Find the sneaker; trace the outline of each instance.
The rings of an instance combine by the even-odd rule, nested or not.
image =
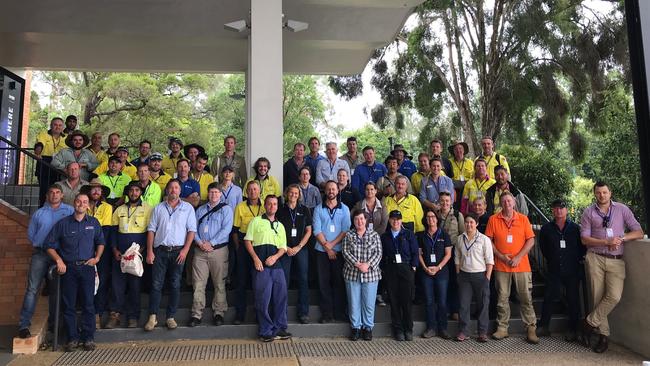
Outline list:
[[[110,312],[110,317],[108,321],[105,326],[106,329],[113,329],[119,326],[120,324],[120,313],[114,312]]]
[[[352,341],[356,341],[360,339],[361,335],[361,330],[357,328],[353,328],[352,327],[351,332],[349,339]]]
[[[302,324],[308,324],[310,320],[308,315],[302,315],[300,316],[299,317],[299,322]]]
[[[406,341],[413,341],[413,335],[412,331],[405,331],[404,333],[404,337]]]
[[[537,328],[537,336],[540,337],[550,337],[551,335],[549,329],[546,327],[542,326]]]
[[[216,315],[215,315],[213,319],[215,327],[216,326],[218,326],[223,325],[224,321],[223,316],[218,314]]]
[[[260,335],[259,340],[265,343],[271,342],[276,338],[273,336],[261,336]]]
[[[157,324],[156,314],[151,314],[148,320],[144,326],[144,330],[147,331],[152,331],[155,327]]]
[[[70,341],[66,343],[63,348],[64,352],[73,352],[77,350],[78,346],[78,342],[76,341]]]
[[[362,334],[362,339],[365,341],[372,341],[373,336],[372,333],[372,329],[369,329],[363,328],[361,332]]]
[[[274,339],[279,340],[286,340],[291,338],[292,336],[293,335],[285,330],[281,330],[279,331],[278,331],[274,338]]]
[[[383,295],[378,294],[377,296],[376,294],[376,305],[381,307],[385,307],[387,305],[382,296]]]
[[[24,339],[31,337],[31,334],[29,328],[21,328],[18,333],[18,337]]]
[[[93,342],[95,341],[89,340],[91,341],[87,341],[82,344],[82,349],[85,351],[94,351],[96,348],[96,344]]]
[[[138,320],[136,319],[129,319],[128,322],[128,328],[137,328],[138,326]]]
[[[435,336],[435,332],[433,329],[429,328],[425,330],[426,331],[422,333],[421,337],[426,339],[431,338]]]
[[[528,326],[527,330],[527,334],[526,341],[531,344],[537,344],[539,343],[539,339],[537,335],[536,328],[535,326]]]
[[[167,328],[170,330],[176,329],[178,325],[174,319],[175,318],[167,318],[166,323]]]
[[[485,343],[488,342],[488,338],[487,334],[480,334],[477,339],[477,341],[481,343]]]
[[[201,324],[201,319],[195,317],[191,317],[189,322],[188,325],[190,327],[194,327]]]
[[[470,338],[462,332],[459,332],[455,338],[456,341],[461,342],[465,341],[466,340]]]
[[[492,338],[496,340],[502,340],[500,339],[508,338],[509,336],[507,329],[502,328],[498,328],[492,335]]]
[[[438,331],[437,334],[439,338],[447,340],[451,339],[451,337],[447,331],[448,330],[442,329]]]

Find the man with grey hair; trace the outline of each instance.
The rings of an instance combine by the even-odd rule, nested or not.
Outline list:
[[[326,159],[319,161],[316,170],[316,182],[321,189],[322,190],[327,181],[331,180],[336,182],[339,169],[344,169],[347,173],[349,178],[351,176],[350,172],[350,168],[347,162],[337,157],[338,149],[336,142],[326,142]]]
[[[80,174],[80,164],[74,161],[68,163],[65,169],[66,175],[69,177],[56,183],[59,185],[63,194],[63,202],[71,206],[73,205],[75,197],[79,192],[81,187],[88,184],[88,181],[81,179]]]

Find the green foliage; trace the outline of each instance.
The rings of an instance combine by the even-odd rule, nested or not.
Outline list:
[[[349,136],[356,136],[358,143],[358,150],[360,155],[362,150],[366,146],[370,146],[374,147],[377,161],[383,162],[384,158],[389,155],[390,149],[389,138],[392,134],[388,131],[384,129],[380,129],[373,125],[365,125],[363,128],[346,133],[345,138]],[[343,139],[339,144],[339,146],[345,146],[345,139]]]
[[[581,217],[583,210],[593,203],[593,186],[595,182],[590,179],[578,176],[573,178],[573,189],[570,194],[569,200],[570,204],[570,215],[577,220]]]
[[[553,155],[550,151],[537,149],[527,146],[502,146],[499,152],[508,158],[508,162],[511,170],[512,182],[534,202],[547,217],[550,210],[550,203],[557,198],[568,199],[572,189],[573,183],[571,174],[567,169],[568,162],[561,159]]]

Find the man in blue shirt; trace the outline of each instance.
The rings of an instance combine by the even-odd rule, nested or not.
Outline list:
[[[184,201],[189,202],[193,207],[197,207],[200,201],[200,184],[195,180],[190,177],[190,160],[183,158],[177,162],[177,178],[181,185],[180,198]]]
[[[313,215],[313,230],[316,241],[316,257],[321,303],[321,323],[329,323],[336,317],[342,320],[346,320],[344,313],[346,306],[346,299],[344,291],[343,270],[343,262],[341,242],[351,226],[350,212],[348,207],[338,201],[338,184],[334,181],[327,181],[325,185],[325,200],[322,205],[316,206]]]
[[[442,161],[437,157],[432,159],[430,163],[431,171],[431,175],[422,178],[420,191],[414,193],[419,196],[419,198],[425,208],[426,208],[436,211],[440,209],[439,201],[440,193],[445,191],[451,195],[451,201],[455,203],[455,191],[453,181],[449,177],[442,175]]]
[[[329,180],[337,181],[338,170],[343,169],[347,172],[347,176],[351,177],[350,170],[348,163],[344,160],[337,157],[338,148],[335,142],[326,142],[326,154],[327,158],[319,162],[316,168],[316,182],[319,187],[324,188],[325,183]]]
[[[65,351],[70,352],[75,350],[80,340],[84,350],[91,351],[95,349],[94,339],[95,323],[94,291],[95,287],[95,266],[99,260],[104,250],[105,242],[101,226],[98,220],[86,214],[89,206],[89,198],[85,193],[80,193],[75,197],[73,214],[62,219],[56,223],[46,239],[47,253],[56,263],[57,271],[61,276],[62,297],[64,308],[64,320],[68,336],[68,342],[65,346]],[[78,295],[80,295],[82,313],[80,326],[78,327],[76,309]]]
[[[388,172],[388,171],[385,165],[376,161],[374,148],[371,146],[366,146],[363,150],[363,154],[365,161],[364,163],[357,166],[352,177],[352,187],[356,188],[360,192],[365,192],[365,185],[370,181],[376,183],[379,178],[385,176]]]
[[[155,207],[147,230],[147,263],[152,264],[152,285],[149,304],[149,318],[143,329],[147,331],[153,330],[157,323],[156,315],[160,305],[162,290],[166,278],[169,278],[169,300],[166,312],[166,325],[168,329],[175,329],[177,324],[174,318],[178,306],[180,294],[180,284],[184,263],[197,230],[196,225],[196,217],[192,205],[180,199],[181,183],[178,179],[173,179],[168,182],[165,190],[167,195],[164,201]]]
[[[212,303],[214,325],[223,325],[223,317],[228,308],[226,296],[226,288],[225,279],[228,273],[229,259],[228,243],[233,224],[233,209],[225,203],[220,203],[222,194],[218,183],[214,182],[208,185],[208,202],[196,209],[197,231],[194,240],[194,254],[192,262],[192,282],[194,290],[193,297],[192,314],[189,324],[190,328],[200,324],[206,299],[205,290],[208,278],[212,278],[213,285],[215,293]]]
[[[391,311],[391,319],[394,338],[398,341],[413,341],[412,302],[415,284],[414,279],[419,257],[419,250],[415,236],[412,231],[402,227],[402,213],[396,209],[389,213],[389,227],[381,237],[384,263],[383,268],[390,297]]]
[[[28,238],[33,247],[33,252],[30,265],[26,290],[24,297],[20,315],[19,328],[18,336],[21,338],[27,338],[31,337],[29,329],[36,305],[37,294],[43,280],[46,276],[48,269],[54,263],[46,253],[45,240],[52,227],[61,219],[72,214],[74,210],[72,206],[62,203],[63,196],[63,192],[60,186],[54,184],[48,188],[46,196],[46,203],[32,215],[28,228]],[[49,308],[48,329],[52,329],[55,313],[55,296],[49,296]],[[56,284],[53,280],[51,284]]]
[[[408,158],[408,154],[404,148],[402,144],[396,144],[390,154],[397,159],[399,167],[398,172],[403,175],[409,178],[410,181],[412,175],[417,172],[417,168],[415,164]]]
[[[310,183],[316,185],[316,172],[319,161],[325,160],[325,156],[324,156],[319,153],[320,145],[320,140],[316,137],[311,137],[308,142],[308,146],[310,150],[309,154],[305,156],[305,164],[310,168],[311,172],[311,178]]]

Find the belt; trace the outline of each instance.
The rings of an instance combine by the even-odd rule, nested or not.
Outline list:
[[[64,263],[67,265],[75,265],[77,266],[86,265],[86,262],[89,260],[80,260],[78,261],[69,261]]]
[[[593,253],[598,255],[601,256],[612,259],[623,259],[623,255],[613,255],[604,253],[594,252]]]
[[[184,247],[182,246],[171,246],[159,245],[159,246],[155,248],[161,250],[168,252],[172,252],[179,251]]]
[[[223,243],[215,245],[212,246],[213,250],[216,250],[227,246],[228,244],[228,242],[224,242],[226,243]]]

